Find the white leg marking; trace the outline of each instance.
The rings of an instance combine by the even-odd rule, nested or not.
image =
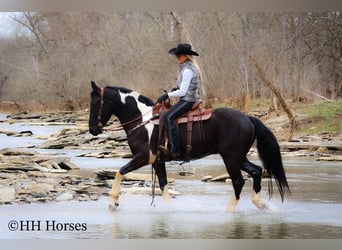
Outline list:
[[[150,151],[149,160],[149,164],[153,164],[154,163],[156,159],[156,155],[154,155],[151,151],[150,149],[149,153]]]
[[[261,193],[259,192],[260,193],[256,193],[254,190],[253,193],[252,201],[255,205],[257,208],[262,209],[266,207],[266,205],[263,201],[261,197]]]
[[[232,194],[231,200],[230,201],[228,205],[226,210],[228,211],[226,212],[234,212],[236,207],[238,203],[238,201],[235,196],[235,194]]]
[[[170,203],[171,202],[171,198],[169,194],[168,185],[165,185],[164,190],[162,193],[162,197],[163,195],[164,200],[166,203]]]
[[[116,208],[119,204],[119,192],[121,180],[123,179],[123,175],[120,174],[120,172],[117,172],[115,178],[112,188],[110,192],[110,197],[109,210],[112,210]]]

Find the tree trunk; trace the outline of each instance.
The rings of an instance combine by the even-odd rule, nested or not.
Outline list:
[[[41,37],[34,21],[30,13],[28,12],[23,14],[28,23],[26,23],[16,18],[13,18],[13,20],[17,22],[27,28],[35,37],[37,41],[46,55],[50,63],[50,64],[54,66],[53,62],[45,44],[41,38]]]
[[[297,101],[300,96],[300,93],[302,77],[302,28],[302,17],[303,16],[299,15],[295,18],[297,18],[296,33],[295,47],[296,61],[296,65],[295,70],[296,68],[295,76],[295,80],[293,83],[293,96]]]
[[[255,66],[257,70],[257,73],[260,78],[265,84],[274,94],[278,99],[281,105],[288,117],[289,118],[290,128],[289,134],[287,140],[290,141],[291,141],[292,138],[296,128],[296,123],[295,118],[292,112],[288,107],[285,101],[278,90],[273,83],[266,79],[265,75],[256,61],[251,55],[250,57],[251,61]]]

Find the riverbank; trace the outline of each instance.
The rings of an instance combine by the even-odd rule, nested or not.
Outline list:
[[[88,112],[65,112],[36,114],[24,112],[0,117],[0,134],[7,140],[14,138],[19,142],[17,147],[1,147],[0,152],[0,176],[1,180],[0,189],[0,204],[5,204],[77,200],[79,201],[96,200],[103,196],[107,196],[112,184],[115,172],[119,168],[111,169],[101,169],[93,168],[89,170],[80,169],[69,157],[62,155],[61,150],[78,151],[75,157],[80,158],[84,157],[90,161],[96,159],[128,159],[132,157],[127,142],[125,133],[121,130],[113,131],[94,137],[88,133]],[[332,160],[341,161],[342,147],[340,137],[329,133],[322,133],[313,135],[301,135],[294,138],[291,142],[279,141],[283,157],[308,157],[322,161]],[[150,194],[152,182],[150,173],[132,173],[124,179],[122,193]],[[220,172],[195,177],[204,181],[218,181],[225,182],[230,180],[224,169]],[[27,125],[41,127],[54,126],[61,127],[54,133],[39,135],[27,129]],[[172,183],[177,177],[186,178],[194,174],[190,171],[180,171],[169,179]],[[20,140],[33,138],[36,142],[28,146],[20,147]],[[248,155],[257,158],[257,153],[253,147]],[[12,126],[18,124],[22,124],[22,129],[11,130]],[[110,121],[110,125],[120,124],[114,119]],[[180,195],[180,192],[173,191],[172,195]],[[246,174],[245,179],[250,178]]]

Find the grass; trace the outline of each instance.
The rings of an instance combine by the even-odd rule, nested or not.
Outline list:
[[[303,114],[308,116],[307,122],[303,123],[299,122],[298,126],[296,133],[302,134],[303,133],[321,133],[326,132],[331,133],[342,134],[342,101],[326,102],[315,102],[297,103],[293,103],[290,101],[287,102],[291,110],[298,114]],[[272,102],[271,99],[255,99],[257,100],[252,100],[250,108],[251,111],[267,111],[271,105]],[[223,103],[214,103],[213,108],[232,106],[235,106]],[[281,109],[280,114],[285,114]]]
[[[312,118],[313,122],[304,125],[300,127],[298,132],[304,132],[304,131],[312,133],[326,132],[333,133],[342,133],[342,101],[338,101],[334,102],[322,102],[302,105],[296,109],[297,113],[305,114]]]

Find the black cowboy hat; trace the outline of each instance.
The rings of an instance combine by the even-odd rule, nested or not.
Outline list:
[[[169,53],[172,54],[179,55],[181,54],[186,55],[190,55],[199,56],[198,52],[192,51],[191,46],[190,44],[180,44],[175,48],[173,48],[169,50]]]

